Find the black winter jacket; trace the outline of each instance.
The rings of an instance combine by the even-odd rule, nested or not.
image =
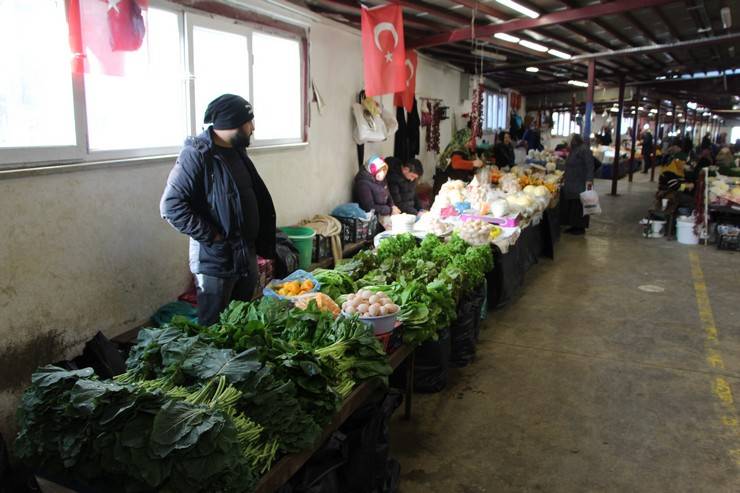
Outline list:
[[[227,165],[213,150],[212,128],[197,136],[188,138],[169,176],[160,204],[160,215],[177,230],[190,237],[190,268],[193,273],[224,277],[231,277],[248,274],[248,258],[256,253],[266,258],[275,258],[276,214],[270,194],[246,152],[239,150],[252,178],[253,188],[259,205],[260,227],[255,245],[251,245],[241,237],[241,225],[245,217],[236,185]],[[224,237],[223,241],[213,242],[218,232]]]
[[[391,165],[387,179],[388,183],[388,187],[394,204],[404,213],[415,215],[420,208],[416,193],[416,181],[412,182],[406,179],[403,174],[400,166]]]
[[[377,215],[390,215],[394,204],[388,189],[386,180],[379,182],[367,171],[364,169],[359,171],[355,178],[353,189],[353,199],[359,204],[361,208],[367,212],[374,210]]]

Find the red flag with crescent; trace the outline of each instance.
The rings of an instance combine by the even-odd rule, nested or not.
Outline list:
[[[406,72],[405,77],[406,77],[404,90],[395,94],[394,99],[394,106],[398,107],[403,106],[407,112],[412,112],[415,93],[416,75],[418,63],[417,53],[413,50],[407,50],[404,64]]]
[[[361,12],[362,39],[364,66],[365,94],[369,97],[402,91],[406,88],[407,70],[405,64],[405,49],[403,29],[402,6],[395,4],[371,8],[362,7]]]

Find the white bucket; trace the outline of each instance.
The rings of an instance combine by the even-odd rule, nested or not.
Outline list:
[[[651,238],[660,238],[665,236],[666,228],[666,221],[662,220],[650,220],[649,223],[650,227],[650,231],[648,237]]]
[[[699,243],[699,238],[694,231],[694,218],[689,216],[679,216],[676,221],[677,237],[677,241],[682,244],[695,245]]]

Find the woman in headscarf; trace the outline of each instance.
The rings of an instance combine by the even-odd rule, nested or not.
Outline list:
[[[374,211],[379,218],[379,222],[385,226],[389,221],[386,220],[387,216],[400,213],[400,211],[394,204],[388,186],[386,179],[388,171],[388,165],[383,159],[376,155],[373,155],[367,160],[363,169],[358,172],[355,178],[353,189],[353,199],[359,204],[361,208],[367,212]]]
[[[570,150],[565,166],[563,193],[563,200],[561,204],[561,224],[570,226],[566,233],[577,235],[585,235],[585,230],[589,225],[589,216],[584,214],[580,198],[580,194],[593,186],[594,172],[594,161],[593,156],[589,148],[584,142],[580,135],[574,134],[571,139]]]

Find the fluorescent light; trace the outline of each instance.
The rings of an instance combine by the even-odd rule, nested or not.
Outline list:
[[[588,83],[580,81],[574,80],[570,80],[569,79],[568,84],[580,87],[588,87]]]
[[[539,68],[535,67],[527,67],[526,70],[528,72],[536,73],[539,72]]]
[[[636,109],[639,111],[643,111],[645,110],[644,107],[641,106]]]
[[[656,109],[651,109],[650,112],[650,114],[657,114],[658,112],[658,110]]]
[[[419,12],[421,13],[417,13],[416,16],[419,17],[427,16],[428,14],[428,12]]]
[[[712,118],[714,119],[718,119],[718,115],[713,115]]]
[[[472,55],[495,60],[500,61],[506,61],[507,57],[498,53],[488,51],[480,49],[472,50],[471,53]]]
[[[521,5],[511,0],[496,0],[498,3],[508,7],[511,9],[521,13],[531,18],[537,18],[541,15],[535,11]]]
[[[546,52],[549,50],[546,46],[526,40],[521,40],[520,39],[519,44],[520,45],[538,52]]]
[[[669,110],[666,114],[666,116],[669,116],[667,117],[673,116],[673,113],[670,111]]]
[[[689,102],[688,101],[687,106],[689,109],[694,109],[694,111],[697,107],[698,106],[696,102]]]
[[[520,39],[521,38],[504,33],[495,33],[494,36],[495,38],[514,43],[519,43]]]
[[[683,118],[683,114],[682,113],[678,113],[677,117],[679,118]]]
[[[711,113],[709,112],[705,112],[701,115],[704,116],[711,116]]]
[[[619,112],[619,108],[617,107],[612,107],[610,110],[610,112],[614,113],[618,113]]]
[[[548,53],[559,58],[564,59],[570,59],[572,56],[570,54],[554,49],[550,49],[549,48]]]
[[[451,10],[454,10],[459,9],[465,7],[463,6],[465,5],[460,4],[450,7]]]

